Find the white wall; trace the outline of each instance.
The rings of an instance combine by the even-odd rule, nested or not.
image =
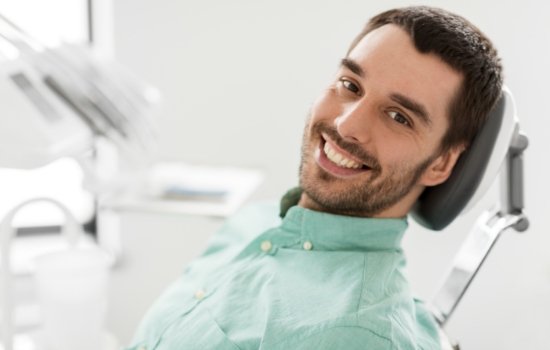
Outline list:
[[[301,134],[306,113],[313,100],[330,79],[348,44],[369,17],[383,9],[411,4],[407,1],[279,1],[247,0],[222,1],[116,0],[114,6],[115,51],[117,58],[162,90],[165,98],[164,110],[159,119],[162,139],[158,157],[200,163],[260,167],[267,172],[266,184],[258,191],[257,198],[277,198],[288,188],[296,184]],[[550,236],[547,223],[550,169],[548,162],[550,112],[547,106],[548,82],[550,78],[550,23],[548,19],[549,5],[536,0],[506,1],[424,1],[459,13],[475,23],[492,38],[500,52],[506,69],[506,82],[515,95],[523,129],[530,139],[530,146],[526,155],[526,211],[531,220],[531,229],[523,235],[510,232],[501,239],[449,324],[448,333],[460,340],[464,349],[547,349],[550,338]],[[444,233],[427,232],[413,223],[405,241],[410,263],[410,276],[420,297],[429,297],[450,259],[480,211],[494,202],[497,193],[494,188],[472,214],[458,220]]]

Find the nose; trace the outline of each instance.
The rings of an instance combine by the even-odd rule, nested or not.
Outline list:
[[[371,137],[371,133],[373,128],[374,118],[372,118],[373,112],[369,103],[362,101],[355,101],[354,103],[345,105],[340,114],[334,121],[336,129],[340,136],[346,140],[362,144],[368,143]]]

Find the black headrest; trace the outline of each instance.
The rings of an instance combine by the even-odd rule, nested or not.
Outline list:
[[[487,120],[468,148],[459,158],[448,180],[440,185],[426,188],[413,208],[411,214],[418,223],[427,228],[434,230],[441,230],[453,221],[462,211],[470,201],[476,192],[484,176],[498,137],[501,131],[507,102],[506,97],[507,92],[504,92],[490,114]],[[514,104],[510,99],[509,103]]]

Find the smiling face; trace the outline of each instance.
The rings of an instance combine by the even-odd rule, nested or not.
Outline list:
[[[462,82],[462,75],[454,70],[434,54],[422,54],[417,51],[407,33],[398,27],[392,24],[383,26],[366,35],[344,59],[334,81],[313,106],[304,134],[300,172],[300,184],[304,191],[299,204],[311,209],[345,215],[379,217],[402,217],[406,215],[425,187],[439,184],[447,179],[463,147],[455,147],[445,153],[440,152],[441,141],[448,127],[449,107]]]

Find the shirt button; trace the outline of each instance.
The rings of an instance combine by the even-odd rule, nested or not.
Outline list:
[[[305,241],[303,244],[303,249],[308,251],[313,249],[313,244],[309,241]]]
[[[270,241],[266,240],[261,243],[260,247],[262,251],[267,253],[268,252],[272,249],[272,243]]]
[[[206,294],[206,292],[202,289],[200,289],[196,291],[194,295],[195,299],[200,300],[204,298]]]

